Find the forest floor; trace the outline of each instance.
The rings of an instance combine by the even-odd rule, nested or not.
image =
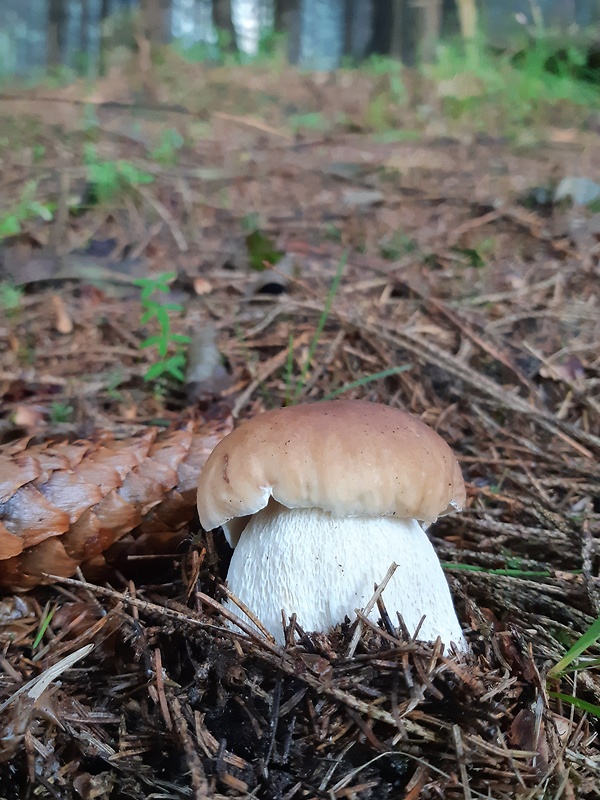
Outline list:
[[[548,673],[600,614],[600,218],[597,207],[552,200],[562,178],[600,178],[598,119],[583,117],[570,126],[568,108],[507,133],[492,106],[464,123],[448,115],[443,99],[419,83],[404,97],[386,76],[347,71],[328,77],[299,75],[288,69],[210,69],[171,58],[155,73],[144,64],[114,72],[96,85],[6,91],[0,128],[0,448],[9,459],[19,447],[56,438],[137,437],[151,428],[204,430],[284,404],[332,396],[359,397],[404,407],[437,429],[456,451],[468,484],[468,508],[437,523],[431,531],[472,650],[462,657],[366,624],[354,651],[351,624],[324,637],[291,630],[288,648],[226,628],[218,601],[228,559],[219,535],[204,535],[190,515],[168,554],[122,550],[112,572],[6,594],[0,601],[0,798],[407,798],[594,798],[600,784],[600,677],[594,660],[572,671]],[[141,343],[163,324],[165,353]],[[0,520],[10,501],[0,496]]]

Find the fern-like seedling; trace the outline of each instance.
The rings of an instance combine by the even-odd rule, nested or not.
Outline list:
[[[175,303],[161,303],[153,297],[159,292],[165,293],[169,291],[169,284],[175,277],[177,273],[162,273],[156,276],[137,279],[134,283],[141,288],[141,301],[143,312],[139,322],[143,325],[147,325],[154,320],[159,332],[144,339],[140,344],[140,348],[156,348],[158,358],[150,366],[143,377],[147,381],[153,381],[165,376],[169,376],[182,383],[186,380],[184,371],[186,358],[184,346],[190,342],[190,337],[172,332],[171,322],[172,314],[183,312],[183,306]]]

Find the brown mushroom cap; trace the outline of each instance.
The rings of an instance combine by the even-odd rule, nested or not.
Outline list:
[[[454,509],[460,510],[465,500],[465,488],[459,465],[450,448],[440,436],[415,416],[384,405],[358,400],[347,400],[300,405],[268,411],[242,424],[219,443],[209,457],[200,475],[198,490],[199,520],[208,531],[237,518],[253,514],[265,507],[271,497],[287,508],[320,508],[337,516],[393,516],[429,522]]]

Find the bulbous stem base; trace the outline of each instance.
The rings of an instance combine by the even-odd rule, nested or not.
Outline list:
[[[348,617],[353,621],[356,608],[364,608],[373,595],[375,584],[380,584],[391,564],[396,563],[398,567],[381,595],[392,621],[397,622],[396,611],[401,614],[410,633],[415,631],[422,616],[427,615],[417,635],[420,640],[434,641],[439,635],[446,646],[453,641],[459,650],[465,650],[466,646],[444,573],[429,539],[417,521],[367,517],[339,518],[319,509],[288,509],[271,500],[267,507],[253,516],[242,533],[233,555],[227,579],[229,588],[257,617],[279,642],[283,642],[282,609],[287,619],[295,611],[299,625],[308,631],[326,631]],[[376,620],[379,614],[376,607],[369,616]],[[237,608],[229,607],[236,613],[241,613]]]

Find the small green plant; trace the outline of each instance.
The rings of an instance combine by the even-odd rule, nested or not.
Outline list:
[[[438,92],[447,115],[453,118],[467,117],[488,130],[490,121],[486,110],[505,126],[521,126],[526,123],[543,123],[550,109],[580,106],[597,106],[600,98],[597,86],[585,81],[582,64],[586,56],[575,47],[564,47],[564,43],[558,43],[549,32],[538,30],[532,39],[522,44],[519,50],[508,50],[500,54],[493,52],[484,36],[480,36],[466,47],[463,41],[450,42],[440,45],[435,65],[428,65],[423,68],[426,74],[437,82]],[[564,58],[555,56],[558,49],[564,53]]]
[[[385,76],[388,81],[388,87],[391,101],[397,105],[405,105],[408,100],[408,95],[405,83],[403,79],[403,65],[398,59],[388,56],[372,55],[368,60],[366,64],[366,69],[375,77]]]
[[[233,59],[234,63],[238,60],[234,57],[238,55],[237,44],[235,36],[232,32],[223,28],[216,28],[217,40],[217,46],[222,57],[229,56],[229,60]]]
[[[407,371],[411,369],[413,365],[402,365],[393,367],[374,373],[362,377],[356,380],[346,384],[324,396],[322,400],[331,400],[346,392],[355,388],[358,388],[378,380],[384,379]]]
[[[290,334],[290,343],[287,356],[285,381],[286,389],[284,406],[293,405],[298,402],[304,390],[317,346],[330,313],[333,302],[338,290],[347,260],[347,251],[341,258],[327,295],[324,307],[321,313],[309,346],[308,351],[300,376],[295,380],[293,373],[293,350],[292,346],[293,338]]]
[[[329,290],[323,310],[320,316],[312,339],[310,344],[306,358],[295,393],[294,400],[297,402],[301,395],[308,376],[318,344],[331,310],[332,305],[340,284],[343,272],[347,262],[347,251],[341,259]]]
[[[305,360],[299,376],[295,378],[294,371],[294,359],[293,336],[290,332],[285,371],[285,390],[284,406],[294,405],[299,402],[306,386],[309,372],[313,364],[315,353],[325,326],[329,317],[332,305],[340,285],[344,269],[347,262],[347,252],[341,259],[327,294],[326,300],[310,342]],[[379,372],[367,375],[344,385],[326,395],[321,399],[326,400],[333,399],[350,390],[361,387],[375,381],[396,375],[411,369],[413,365],[402,365],[383,370]]]
[[[324,236],[326,240],[339,244],[342,242],[343,234],[343,230],[333,222],[326,224],[324,232]]]
[[[87,131],[89,136],[93,136],[98,130],[100,123],[96,106],[91,103],[86,103],[83,110],[83,114],[84,118],[83,122],[85,130]]]
[[[398,121],[398,109],[406,106],[409,98],[403,75],[403,66],[399,60],[390,57],[372,56],[367,61],[364,68],[368,75],[372,76],[374,87],[370,101],[364,113],[363,124],[377,135],[382,135],[396,129]]]
[[[185,46],[175,43],[175,50],[189,63],[199,63],[207,61],[217,63],[221,63],[222,59],[216,42],[197,41],[190,45]]]
[[[463,248],[456,246],[451,248],[451,251],[459,257],[459,260],[467,266],[478,268],[485,266],[485,260],[477,249],[473,248]]]
[[[159,145],[149,152],[150,157],[155,161],[166,166],[173,166],[177,161],[177,152],[184,145],[184,140],[180,133],[173,129],[167,129],[162,133]]]
[[[287,48],[287,35],[276,31],[272,29],[268,29],[262,32],[258,43],[257,52],[254,61],[258,61],[262,60],[268,63],[277,62],[286,60]]]
[[[373,95],[365,111],[364,118],[364,123],[372,132],[379,133],[389,130],[394,123],[394,118],[395,104],[391,101],[389,92],[385,91],[379,91]]]
[[[38,143],[33,146],[32,150],[32,154],[34,163],[38,163],[43,160],[46,154],[46,149],[44,145]]]
[[[248,252],[248,256],[251,268],[260,272],[279,263],[285,254],[284,251],[277,250],[272,240],[269,236],[256,227],[254,230],[246,235],[246,243]]]
[[[400,230],[393,232],[392,236],[381,242],[379,249],[381,257],[387,260],[396,260],[415,251],[417,247],[415,240]]]
[[[74,412],[74,407],[67,403],[57,401],[50,404],[50,419],[52,423],[57,424],[66,423],[70,421]]]
[[[385,130],[373,136],[373,140],[378,143],[389,144],[400,142],[410,142],[419,141],[422,137],[422,133],[416,130],[392,128],[394,129]]]
[[[170,282],[176,277],[176,273],[171,272],[152,277],[137,279],[134,283],[141,288],[141,303],[144,310],[140,319],[141,325],[146,325],[154,320],[159,329],[158,333],[148,337],[139,344],[141,348],[156,348],[158,359],[149,367],[144,377],[146,381],[153,381],[168,375],[182,384],[185,380],[184,368],[186,361],[184,346],[190,343],[190,337],[172,332],[171,324],[171,313],[179,313],[184,309],[181,305],[174,303],[161,303],[153,297],[158,293],[168,293]]]
[[[153,182],[154,177],[140,169],[128,161],[120,159],[115,161],[101,159],[98,154],[94,145],[90,143],[85,145],[84,159],[87,169],[88,180],[93,192],[94,198],[98,203],[107,202],[125,188]]]
[[[119,391],[119,386],[125,382],[125,378],[121,369],[118,368],[107,374],[106,378],[107,382],[106,387],[106,394],[113,400],[119,402],[123,401],[123,393]]]
[[[16,206],[12,208],[10,212],[0,216],[0,241],[7,237],[18,235],[22,229],[22,223],[27,220],[39,217],[47,223],[53,219],[54,205],[49,203],[41,203],[35,199],[38,186],[37,180],[31,180],[26,183],[19,201]]]
[[[288,117],[288,123],[291,129],[295,134],[302,130],[322,132],[329,130],[331,124],[327,118],[320,112],[308,112],[301,114],[293,114]]]
[[[184,59],[190,63],[208,62],[215,65],[226,66],[235,66],[250,59],[240,52],[230,32],[222,29],[216,29],[213,40],[198,41],[188,45],[175,45],[175,48]]]
[[[20,306],[23,293],[22,287],[17,286],[8,281],[0,281],[0,309],[8,314],[15,312]]]
[[[595,214],[600,214],[600,198],[591,201],[586,207],[590,213]]]

